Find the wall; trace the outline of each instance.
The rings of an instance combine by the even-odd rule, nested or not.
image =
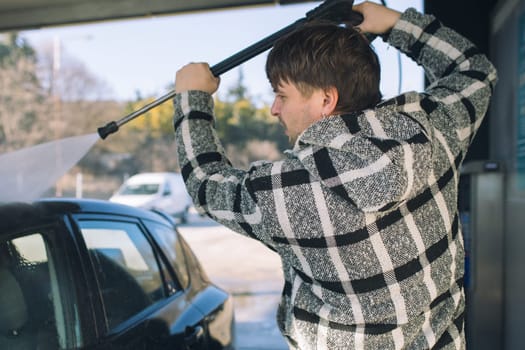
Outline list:
[[[495,90],[490,113],[490,155],[492,159],[500,160],[505,170],[504,221],[504,267],[504,339],[505,349],[524,349],[523,330],[525,326],[525,278],[523,277],[525,269],[525,233],[525,161],[523,151],[525,144],[519,145],[519,140],[525,141],[525,107],[519,115],[519,104],[525,105],[525,74],[521,73],[522,77],[520,87],[520,66],[525,68],[525,30],[520,35],[520,21],[525,29],[525,0],[508,0],[499,2],[491,17],[491,57],[498,70],[499,82]],[[523,149],[521,155],[517,152],[519,148]],[[521,124],[521,137],[519,132]]]
[[[498,70],[499,79],[487,118],[475,140],[467,161],[488,159],[499,162],[503,170],[503,232],[493,232],[503,236],[503,334],[502,338],[503,348],[509,350],[525,348],[525,340],[522,333],[525,328],[525,280],[523,276],[525,269],[525,186],[525,0],[499,0],[498,2],[490,0],[425,0],[425,12],[434,14],[445,23],[470,39],[479,46],[482,51],[488,53]]]
[[[425,0],[424,5],[425,13],[433,14],[442,22],[470,40],[485,54],[489,54],[489,46],[490,34],[489,36],[491,10],[494,6],[497,0]],[[478,131],[468,153],[465,161],[484,160],[489,159],[489,142],[490,118],[487,118]]]

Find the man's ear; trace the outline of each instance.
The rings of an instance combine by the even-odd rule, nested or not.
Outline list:
[[[336,107],[338,102],[338,92],[336,87],[332,86],[324,89],[323,111],[323,115],[329,116],[335,114]]]

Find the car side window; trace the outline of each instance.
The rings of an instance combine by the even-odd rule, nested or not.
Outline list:
[[[96,273],[103,300],[109,329],[111,329],[140,312],[157,301],[165,298],[165,291],[157,257],[153,248],[138,225],[134,223],[86,220],[79,222],[80,227]]]
[[[160,246],[165,255],[167,256],[182,288],[187,288],[189,282],[188,269],[186,263],[185,255],[180,240],[180,236],[173,228],[150,221],[146,221],[146,225]]]
[[[10,240],[0,242],[0,305],[0,348],[16,348],[30,346],[38,344],[44,348],[66,349],[66,327],[62,304],[62,296],[59,289],[57,276],[48,245],[41,233],[31,233]]]

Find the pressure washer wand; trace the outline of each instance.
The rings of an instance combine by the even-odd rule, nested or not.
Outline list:
[[[273,34],[269,36],[215,65],[210,68],[214,76],[218,77],[220,75],[232,69],[253,57],[272,47],[275,41],[279,38],[292,30],[298,25],[307,20],[305,19],[301,19]],[[171,91],[152,102],[135,111],[116,121],[113,121],[107,124],[103,127],[98,128],[98,132],[101,138],[104,139],[109,135],[118,131],[119,127],[124,124],[147,112],[157,106],[173,98],[177,92]]]
[[[347,22],[355,26],[362,22],[363,18],[361,14],[353,11],[352,10],[353,1],[347,0],[326,0],[322,4],[310,11],[302,18],[244,49],[213,66],[210,69],[213,75],[217,77],[257,55],[271,48],[278,39],[306,22],[316,19],[324,19],[340,23]],[[171,99],[176,95],[175,91],[171,91],[152,102],[118,120],[110,122],[104,126],[97,129],[100,137],[104,139],[109,135],[118,131],[119,127],[147,112],[157,106]]]

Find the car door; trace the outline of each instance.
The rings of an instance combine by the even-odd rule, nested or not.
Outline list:
[[[97,318],[103,321],[98,323],[100,338],[95,347],[102,349],[161,349],[165,348],[176,349],[189,349],[188,342],[193,343],[191,349],[205,349],[205,338],[195,326],[201,322],[202,314],[188,301],[183,288],[171,269],[166,263],[166,259],[156,246],[140,221],[116,216],[100,216],[78,215],[75,219],[79,228],[83,248],[91,264],[97,287],[102,312]]]
[[[182,288],[187,291],[188,300],[203,313],[203,321],[186,329],[187,342],[197,342],[200,332],[204,332],[207,349],[233,349],[235,345],[235,331],[233,299],[226,291],[222,290],[210,282],[205,272],[194,253],[174,226],[166,225],[145,219],[144,223],[160,248],[168,259],[168,263],[173,269]]]
[[[87,298],[79,298],[75,288],[86,289],[82,283],[83,275],[74,251],[68,229],[58,221],[52,223],[32,224],[26,229],[22,228],[24,223],[19,224],[17,232],[8,236],[4,231],[0,239],[0,315],[2,327],[0,327],[0,349],[66,349],[83,347],[83,337],[88,338],[92,337],[91,329],[87,325],[93,322],[83,311],[91,307]]]

